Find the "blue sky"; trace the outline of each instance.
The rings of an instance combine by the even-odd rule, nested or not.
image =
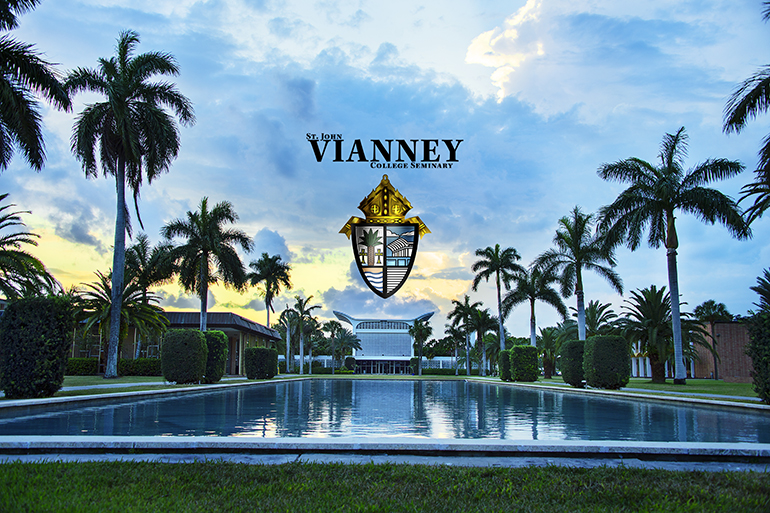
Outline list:
[[[255,238],[256,250],[244,260],[256,259],[261,252],[279,253],[294,266],[294,289],[279,296],[275,307],[281,308],[297,294],[313,295],[325,319],[336,309],[357,317],[413,317],[434,310],[433,333],[440,336],[452,301],[466,294],[496,310],[492,283],[470,292],[475,249],[498,244],[517,248],[525,266],[550,246],[559,219],[577,205],[589,213],[613,201],[623,186],[602,181],[595,172],[601,164],[635,156],[655,163],[662,137],[684,125],[690,138],[688,167],[714,156],[742,161],[748,169],[741,177],[712,185],[735,197],[750,179],[769,120],[763,115],[737,136],[721,132],[723,105],[736,86],[766,62],[770,27],[761,20],[761,1],[679,1],[617,2],[609,0],[445,1],[438,2],[183,0],[47,0],[23,18],[13,37],[31,43],[63,72],[80,66],[95,67],[98,58],[112,56],[119,32],[130,29],[140,33],[139,52],[165,51],[175,55],[182,73],[174,81],[194,104],[197,124],[181,130],[182,148],[169,173],[142,189],[140,208],[149,238],[157,243],[162,225],[196,208],[204,195],[212,202],[229,200],[240,216],[238,227]],[[389,170],[390,181],[412,202],[413,210],[433,232],[423,237],[413,275],[397,295],[383,301],[362,285],[347,238],[338,232],[362,200],[379,182],[383,173],[363,163],[316,162],[305,133],[341,133],[345,139],[463,139],[452,169]],[[93,272],[110,268],[115,206],[114,179],[87,180],[69,148],[73,121],[85,104],[100,98],[81,94],[71,114],[44,108],[47,165],[38,175],[17,158],[0,177],[1,187],[19,207],[33,211],[25,220],[42,237],[37,253],[66,286],[94,280]],[[753,240],[736,242],[722,226],[708,226],[683,213],[678,220],[680,289],[687,311],[709,298],[725,303],[734,314],[745,314],[757,297],[749,288],[770,262],[770,218],[755,222]],[[620,247],[617,266],[626,290],[667,285],[665,251],[642,248],[634,253]],[[209,308],[234,311],[263,323],[265,308],[255,288],[242,295],[214,287]],[[597,275],[586,277],[586,300],[610,301],[618,311],[624,299]],[[161,290],[166,308],[197,309],[197,301],[170,285]],[[505,323],[516,336],[528,335],[528,308],[520,306]],[[550,306],[538,305],[538,324],[544,327],[559,320]]]

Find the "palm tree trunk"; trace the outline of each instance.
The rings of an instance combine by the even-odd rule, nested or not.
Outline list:
[[[671,301],[673,337],[674,341],[674,353],[675,365],[674,384],[686,384],[686,371],[683,359],[682,338],[679,295],[678,286],[678,278],[676,258],[677,253],[675,248],[669,248],[667,251],[667,260],[669,284]]]
[[[303,323],[300,317],[299,324],[299,343],[300,341],[299,354],[300,365],[299,368],[299,374],[302,375],[304,374],[304,350]]]
[[[586,332],[585,309],[584,296],[584,292],[581,288],[576,290],[577,301],[578,317],[578,332],[579,340],[586,341]]]
[[[482,333],[478,331],[477,336],[477,344],[481,352],[481,367],[479,373],[480,376],[486,376],[486,353],[484,345]]]
[[[118,352],[120,342],[120,327],[122,300],[122,295],[124,287],[125,255],[126,208],[125,199],[125,161],[123,157],[119,157],[118,161],[116,181],[117,199],[116,225],[114,239],[114,243],[110,321],[110,328],[106,368],[104,378],[118,378],[117,368]]]
[[[505,350],[505,339],[503,321],[501,301],[501,293],[499,275],[499,271],[497,274],[497,295],[498,311],[499,331],[499,335],[500,351]]]
[[[286,372],[288,375],[291,371],[290,352],[291,337],[291,333],[290,322],[287,326],[286,333]]]
[[[336,374],[335,373],[335,345],[336,344],[332,343],[331,353],[332,359],[331,364],[332,362],[332,375]]]
[[[312,353],[312,342],[309,348],[309,375],[312,375],[312,358],[313,360]]]
[[[457,364],[458,360],[458,345],[455,340],[454,354],[455,360],[455,375],[459,377],[459,368]]]
[[[536,346],[536,328],[535,305],[535,300],[530,300],[531,311],[530,324],[530,340],[531,346]]]
[[[200,314],[200,324],[199,328],[201,332],[205,332],[207,329],[207,304],[208,282],[208,277],[204,266],[208,264],[207,254],[206,256],[205,253],[201,261],[201,265],[199,281],[201,309]]]
[[[422,343],[421,341],[418,345],[418,375],[422,377]]]
[[[466,332],[465,338],[466,336],[466,367],[467,375],[470,376],[471,374],[471,366],[470,343],[470,334]]]

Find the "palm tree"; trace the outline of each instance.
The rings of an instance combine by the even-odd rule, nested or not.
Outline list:
[[[283,333],[285,337],[286,367],[286,372],[289,373],[292,367],[291,351],[291,347],[293,340],[293,334],[297,334],[296,327],[298,326],[297,313],[287,305],[281,313],[279,317],[279,328]]]
[[[535,301],[540,300],[555,308],[564,319],[567,315],[567,309],[560,295],[551,285],[559,280],[552,269],[540,269],[534,266],[529,270],[525,269],[513,277],[515,288],[507,294],[503,301],[503,314],[506,318],[517,305],[529,301],[530,305],[530,342],[531,346],[536,346],[536,330]]]
[[[116,50],[117,55],[109,59],[101,58],[97,69],[78,68],[69,74],[63,86],[68,93],[93,92],[105,96],[107,101],[87,105],[77,118],[72,138],[72,149],[88,177],[98,177],[97,148],[103,174],[115,176],[117,200],[112,279],[113,305],[107,364],[104,378],[117,377],[118,328],[121,305],[120,291],[124,289],[125,237],[128,228],[125,188],[127,184],[133,193],[135,208],[139,222],[138,199],[145,174],[149,184],[168,169],[179,150],[178,126],[164,108],[170,108],[184,125],[194,124],[194,115],[190,101],[167,82],[149,82],[154,74],[177,76],[179,70],[172,56],[166,53],[153,52],[132,56],[140,38],[135,32],[125,31],[120,34]]]
[[[452,346],[454,350],[455,366],[455,376],[459,375],[458,354],[458,349],[461,341],[465,339],[465,333],[461,328],[453,326],[450,323],[445,326],[445,332],[446,338],[450,339]]]
[[[500,351],[504,350],[504,328],[503,323],[504,319],[501,294],[501,280],[507,291],[511,282],[516,276],[527,271],[522,266],[516,263],[521,258],[515,248],[510,247],[501,251],[500,245],[496,244],[494,248],[490,247],[475,250],[475,255],[483,258],[472,265],[472,271],[476,274],[471,289],[476,292],[481,279],[487,281],[494,275],[497,295],[498,317],[499,322],[498,335],[500,342]]]
[[[418,375],[422,376],[422,365],[423,347],[425,343],[432,334],[432,328],[428,321],[426,320],[417,319],[412,326],[409,327],[409,333],[418,349]]]
[[[35,93],[42,95],[57,108],[69,110],[71,106],[70,98],[57,78],[57,74],[52,68],[52,64],[40,58],[33,46],[2,35],[0,39],[0,171],[6,169],[10,163],[14,152],[14,147],[18,147],[27,162],[33,169],[40,171],[44,163],[45,155],[39,102],[35,98]],[[0,4],[0,31],[12,30],[18,26],[17,16],[35,7],[40,0],[9,0]]]
[[[201,308],[200,321],[200,331],[207,331],[207,300],[209,286],[222,281],[224,285],[239,290],[246,285],[246,273],[240,257],[236,251],[235,246],[240,246],[246,253],[252,249],[252,240],[242,231],[232,228],[223,228],[226,223],[235,223],[238,217],[231,203],[227,201],[219,202],[209,212],[208,205],[208,197],[203,197],[199,209],[194,212],[187,211],[187,220],[177,219],[166,224],[161,231],[162,236],[169,240],[175,237],[182,237],[186,242],[172,248],[171,257],[176,264],[180,284],[187,293],[195,292],[200,299]]]
[[[290,279],[291,267],[286,263],[282,261],[280,255],[269,256],[267,252],[263,252],[259,260],[250,262],[249,267],[254,271],[247,274],[252,286],[255,286],[260,283],[264,283],[264,295],[267,314],[267,321],[266,326],[270,326],[270,311],[276,312],[271,304],[275,298],[281,291],[281,286],[288,288],[292,287]]]
[[[364,230],[360,238],[359,244],[367,247],[367,265],[371,267],[375,265],[375,258],[374,248],[378,245],[382,243],[382,239],[374,229],[368,231]]]
[[[6,211],[16,206],[15,204],[0,205],[0,291],[7,300],[47,292],[55,292],[61,289],[60,285],[48,271],[40,260],[21,248],[25,245],[37,246],[38,235],[27,231],[16,231],[9,233],[2,233],[8,230],[26,226],[21,219],[21,214],[30,213],[29,211]],[[8,193],[0,195],[0,203],[8,197]]]
[[[617,329],[618,315],[612,309],[610,304],[603,304],[598,301],[591,300],[587,306],[585,311],[586,327],[586,338],[597,335],[613,335]],[[577,313],[575,309],[570,307],[573,312],[573,317],[577,317]]]
[[[480,307],[482,303],[478,302],[470,303],[469,295],[465,295],[462,303],[456,300],[451,300],[454,307],[446,317],[451,321],[451,326],[456,328],[461,327],[465,337],[465,349],[466,359],[465,357],[467,375],[471,375],[470,347],[469,336],[472,330],[470,327],[470,317],[474,309]]]
[[[312,295],[303,300],[298,294],[295,298],[296,301],[293,309],[296,314],[296,319],[299,336],[300,375],[304,374],[304,352],[305,322],[314,319],[310,314],[312,311],[322,307],[319,305],[308,306],[313,296]],[[311,358],[311,367],[312,365],[312,356]]]
[[[560,275],[561,293],[565,298],[575,294],[577,299],[578,323],[578,332],[579,340],[586,340],[585,311],[583,281],[583,270],[594,271],[604,278],[621,295],[623,291],[621,278],[613,269],[615,262],[612,248],[606,245],[603,236],[592,234],[593,214],[584,214],[577,205],[569,217],[563,217],[558,221],[561,228],[557,230],[553,241],[556,247],[545,252],[536,259],[535,266],[546,272],[551,271]]]
[[[725,106],[723,132],[728,133],[734,132],[738,133],[745,127],[750,119],[754,119],[761,112],[766,112],[770,106],[770,66],[766,65],[758,70],[755,74],[744,81],[733,93]],[[754,180],[742,188],[743,195],[739,201],[754,197],[754,204],[745,210],[746,219],[749,224],[761,216],[770,206],[770,134],[764,138],[762,147],[759,152],[759,161]],[[764,1],[763,17],[765,21],[770,20],[770,2]]]
[[[556,368],[556,362],[561,350],[562,340],[559,336],[559,327],[540,328],[540,335],[537,340],[537,346],[542,358],[545,379],[550,379],[555,372]]]
[[[497,327],[498,321],[495,317],[491,315],[489,309],[474,308],[471,312],[468,321],[468,325],[469,329],[476,332],[476,346],[481,354],[481,365],[479,375],[486,376],[487,362],[486,353],[483,341],[485,335],[488,331],[493,330]]]
[[[694,316],[701,322],[708,322],[710,329],[710,336],[712,340],[714,363],[714,379],[718,381],[718,342],[715,336],[715,322],[728,322],[732,320],[733,316],[727,309],[725,304],[709,299],[694,309]]]
[[[345,328],[340,325],[340,327],[330,338],[332,357],[332,374],[334,374],[335,369],[334,364],[335,352],[338,351],[343,355],[354,349],[360,350],[361,348],[360,339],[349,329]],[[336,321],[328,321],[331,322],[338,322]]]
[[[683,161],[687,154],[687,136],[683,126],[674,134],[666,134],[661,145],[659,167],[637,158],[632,158],[601,166],[597,172],[602,179],[631,183],[611,205],[603,207],[600,212],[600,229],[606,234],[608,243],[614,246],[624,242],[633,252],[640,246],[643,231],[649,226],[648,245],[657,249],[662,244],[666,246],[669,286],[672,297],[680,298],[676,256],[679,244],[675,224],[675,215],[678,210],[693,214],[701,220],[710,224],[718,222],[724,225],[733,236],[739,239],[749,238],[751,233],[738,206],[732,199],[715,189],[704,187],[709,181],[726,179],[736,175],[744,169],[741,163],[724,159],[710,159],[685,172],[683,168]],[[672,302],[672,317],[675,355],[675,384],[685,384],[686,371],[682,357],[681,317],[678,299]]]
[[[770,269],[766,269],[764,272],[764,277],[757,277],[757,285],[749,288],[760,295],[760,303],[754,303],[761,311],[770,312]]]

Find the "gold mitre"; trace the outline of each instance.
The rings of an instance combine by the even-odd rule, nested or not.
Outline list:
[[[344,233],[350,239],[353,224],[367,223],[380,224],[396,224],[415,223],[419,225],[419,235],[422,236],[431,232],[419,217],[404,218],[406,214],[412,207],[410,203],[398,190],[394,188],[385,173],[380,183],[367,197],[362,200],[358,208],[366,215],[366,219],[352,216],[339,233]]]

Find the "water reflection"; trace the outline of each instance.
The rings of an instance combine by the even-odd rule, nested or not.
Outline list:
[[[621,399],[454,381],[318,380],[274,383],[259,386],[74,408],[61,407],[43,412],[30,408],[23,412],[0,413],[0,435],[235,436],[280,437],[380,437],[401,436],[448,439],[601,440],[770,443],[770,413],[678,405],[653,401]]]

